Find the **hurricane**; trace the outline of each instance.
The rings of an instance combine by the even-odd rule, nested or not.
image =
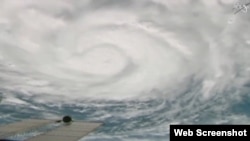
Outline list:
[[[250,105],[250,99],[249,95],[250,85],[250,50],[249,25],[250,17],[245,5],[245,11],[233,12],[235,1],[229,0],[215,0],[211,1],[203,0],[113,0],[45,0],[41,1],[35,0],[1,0],[0,6],[0,123],[7,123],[26,118],[59,118],[64,115],[71,115],[74,119],[90,121],[102,121],[105,125],[81,140],[84,141],[164,141],[169,140],[169,124],[243,124],[250,123],[250,113],[248,109]]]

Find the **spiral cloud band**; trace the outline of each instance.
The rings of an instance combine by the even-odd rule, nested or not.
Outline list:
[[[240,12],[233,14],[234,0],[199,0],[195,1],[191,0],[52,0],[1,0],[0,6],[0,121],[10,121],[32,116],[47,117],[57,117],[62,114],[68,113],[79,119],[103,121],[107,124],[97,133],[93,136],[89,136],[86,140],[130,140],[165,140],[168,136],[168,124],[175,123],[249,123],[249,114],[243,110],[249,107],[250,69],[249,13]]]
[[[6,0],[1,3],[1,64],[3,69],[10,69],[23,75],[13,77],[3,72],[3,77],[7,79],[6,87],[11,87],[39,93],[50,93],[79,98],[85,97],[115,99],[152,96],[150,91],[154,90],[159,91],[166,96],[175,93],[171,90],[178,88],[183,90],[191,77],[196,76],[204,79],[202,84],[203,95],[208,96],[216,84],[221,89],[230,79],[235,59],[231,58],[232,44],[227,47],[222,41],[227,39],[229,43],[232,35],[223,34],[227,25],[222,20],[224,15],[218,13],[226,12],[218,8],[229,3],[221,1],[221,5],[201,1],[196,3],[161,1],[115,1],[111,0],[93,1],[69,1],[65,0],[57,1],[46,1],[41,2],[28,0],[20,2]],[[209,7],[218,7],[217,11],[209,11]],[[221,41],[215,40],[213,34],[217,34]],[[227,79],[222,75],[227,74]],[[191,11],[186,14],[186,10]],[[200,9],[205,6],[204,10]]]
[[[123,2],[119,1],[91,1],[78,5],[71,1],[41,2],[26,1],[23,3],[4,1],[2,19],[3,33],[1,37],[1,53],[2,62],[8,62],[14,71],[25,73],[19,78],[15,78],[16,86],[41,93],[41,88],[53,90],[55,94],[69,95],[77,98],[86,96],[90,97],[107,98],[129,98],[140,95],[143,93],[148,93],[153,89],[164,89],[174,87],[189,75],[195,72],[199,68],[192,68],[192,63],[196,63],[196,48],[189,48],[175,39],[174,33],[165,29],[158,29],[153,23],[145,21],[143,9],[152,8],[152,10],[145,12],[150,16],[160,16],[160,10],[157,4],[149,1],[138,3],[130,1]],[[162,6],[162,11],[167,12],[166,8]],[[58,85],[52,88],[51,85]],[[124,9],[130,7],[128,11]],[[153,4],[146,6],[146,4]]]
[[[101,0],[71,1],[65,0],[47,1],[33,1],[29,0],[15,1],[3,0],[1,4],[0,21],[1,28],[0,41],[1,88],[4,89],[23,92],[32,95],[51,95],[77,99],[107,99],[111,100],[156,98],[173,99],[180,96],[188,91],[193,91],[189,96],[205,100],[234,88],[239,89],[249,85],[249,62],[245,61],[249,58],[249,42],[247,35],[247,19],[240,15],[235,20],[233,24],[227,23],[228,18],[232,15],[228,9],[232,5],[232,1],[221,1],[208,2],[204,0],[195,2],[191,1],[179,1],[143,0],[137,1],[125,0]],[[195,89],[190,90],[190,85],[198,84]],[[244,31],[238,32],[244,28]]]

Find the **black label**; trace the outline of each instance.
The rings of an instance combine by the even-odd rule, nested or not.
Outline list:
[[[240,141],[250,141],[250,125],[170,125],[170,141],[178,141],[186,139],[195,140],[208,139],[220,140],[227,139],[240,139]]]

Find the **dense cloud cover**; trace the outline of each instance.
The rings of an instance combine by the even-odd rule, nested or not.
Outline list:
[[[73,103],[77,100],[93,100],[138,101],[151,99],[158,100],[165,100],[169,102],[175,102],[165,115],[172,119],[176,117],[171,114],[186,110],[194,110],[194,113],[199,113],[201,104],[211,105],[211,99],[218,99],[222,104],[213,108],[219,110],[228,108],[232,103],[240,101],[246,94],[249,88],[250,64],[250,40],[249,13],[243,13],[233,14],[234,1],[229,0],[136,0],[19,0],[1,0],[0,5],[0,86],[3,96],[8,102],[8,97],[15,97],[11,92],[21,93],[25,97],[29,97],[41,102],[62,101],[66,100]],[[143,113],[129,112],[135,116]],[[243,114],[243,119],[247,119]],[[235,116],[230,119],[235,120]]]

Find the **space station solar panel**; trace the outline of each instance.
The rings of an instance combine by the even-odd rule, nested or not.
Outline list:
[[[38,127],[51,123],[55,122],[53,121],[55,120],[50,120],[34,119],[29,119],[25,120],[9,124],[0,126],[0,139],[4,138],[11,135],[20,133],[28,131],[33,129],[40,128]]]
[[[73,122],[69,124],[66,124],[57,128],[53,130],[40,135],[34,137],[27,140],[28,141],[51,141],[55,140],[66,141],[77,141],[83,137],[87,135],[91,132],[93,131],[102,125],[102,123],[81,122],[80,122]]]
[[[25,139],[25,141],[52,141],[56,140],[65,141],[77,141],[79,140],[102,125],[102,123],[91,122],[75,121],[73,122],[67,123],[63,123],[59,126],[57,126],[57,127],[35,136]],[[36,130],[44,126],[56,123],[59,121],[57,120],[49,120],[31,119],[27,119],[29,120],[25,120],[18,122],[0,126],[0,139],[4,139],[16,134],[23,133],[32,130]]]

